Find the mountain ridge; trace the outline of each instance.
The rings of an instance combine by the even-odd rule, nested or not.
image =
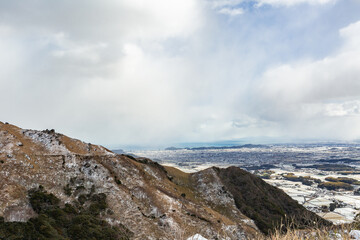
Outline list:
[[[101,146],[91,144],[67,137],[52,130],[39,131],[33,130],[24,130],[13,125],[0,122],[0,180],[3,184],[0,188],[0,214],[6,222],[26,222],[38,216],[30,203],[28,192],[32,189],[42,186],[45,190],[59,199],[60,207],[66,204],[74,204],[81,209],[81,202],[86,202],[85,196],[93,194],[106,194],[107,210],[99,213],[100,218],[112,226],[124,226],[133,233],[132,239],[185,239],[196,234],[200,234],[209,239],[223,238],[227,237],[231,239],[249,239],[278,227],[282,217],[285,213],[274,218],[277,222],[266,228],[260,227],[259,221],[255,221],[243,213],[237,199],[239,195],[234,189],[239,186],[226,177],[226,170],[211,168],[192,174],[185,173],[175,168],[163,166],[147,158],[138,158],[121,154],[116,154]],[[308,213],[305,209],[286,198],[300,212]],[[261,181],[251,174],[244,171],[245,176],[252,181]],[[328,224],[310,213],[308,220],[319,220],[323,224]],[[275,194],[286,194],[273,187]],[[255,189],[261,200],[263,188],[259,191]],[[304,222],[302,227],[312,225]]]

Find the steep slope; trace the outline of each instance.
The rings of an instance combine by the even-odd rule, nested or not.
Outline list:
[[[298,228],[314,227],[331,226],[330,222],[326,221],[314,213],[307,210],[281,190],[268,184],[260,178],[237,167],[220,168],[214,167],[210,168],[191,174],[187,174],[167,167],[169,175],[173,177],[173,181],[186,189],[192,189],[197,194],[195,198],[199,197],[209,207],[224,214],[230,219],[234,221],[245,221],[237,218],[239,212],[245,215],[254,221],[260,231],[266,234],[274,230],[278,230],[282,224],[285,230],[288,226]],[[194,198],[191,194],[190,198]]]
[[[247,216],[254,220],[259,229],[265,233],[269,232],[283,224],[290,223],[297,228],[328,226],[331,224],[324,220],[314,213],[307,211],[304,207],[294,200],[281,190],[268,184],[260,178],[257,177],[237,167],[230,167],[225,169],[215,168],[214,169],[225,186],[226,190],[231,193],[238,209]]]
[[[219,169],[211,168],[192,174],[185,173],[175,168],[162,166],[148,159],[116,154],[103,147],[86,143],[57,133],[53,130],[38,131],[32,130],[24,130],[12,125],[0,122],[0,214],[3,218],[0,223],[7,226],[12,222],[38,221],[39,217],[51,218],[54,224],[63,222],[58,215],[66,215],[65,225],[56,230],[50,230],[58,235],[67,230],[67,224],[80,218],[97,223],[90,229],[97,229],[97,224],[107,224],[121,229],[134,239],[185,239],[198,233],[209,239],[251,239],[260,234],[259,227],[264,233],[279,225],[282,218],[295,217],[302,226],[309,226],[313,220],[326,224],[320,219],[307,211],[278,189],[267,184],[260,179],[238,168]],[[52,196],[60,201],[49,206],[45,197],[39,198],[45,201],[45,211],[34,205],[31,193],[40,188],[40,196]],[[76,209],[69,212],[70,206]],[[297,217],[309,215],[305,218]]]

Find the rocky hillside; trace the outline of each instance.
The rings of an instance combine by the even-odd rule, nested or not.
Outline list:
[[[38,131],[32,130],[24,130],[13,125],[0,122],[0,217],[0,238],[16,229],[16,234],[21,234],[20,229],[31,229],[37,237],[49,234],[71,238],[76,232],[74,226],[97,233],[98,229],[107,229],[106,235],[121,239],[185,239],[196,234],[200,234],[209,239],[251,239],[260,234],[265,233],[277,227],[283,218],[294,219],[299,227],[311,225],[315,221],[323,224],[327,223],[304,209],[280,190],[267,184],[260,179],[238,168],[219,169],[212,168],[189,175],[175,168],[162,166],[148,159],[116,154],[103,147],[86,143],[57,133],[53,130]]]

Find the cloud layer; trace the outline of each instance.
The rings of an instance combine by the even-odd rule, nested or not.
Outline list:
[[[66,134],[92,142],[110,146],[139,145],[164,145],[182,142],[229,140],[247,137],[271,137],[335,139],[355,139],[360,137],[359,115],[360,91],[359,79],[360,29],[357,14],[360,6],[357,2],[346,3],[327,0],[311,1],[302,0],[286,1],[277,0],[239,1],[166,0],[78,1],[60,1],[30,0],[25,3],[21,1],[0,1],[0,83],[2,108],[0,119],[28,128],[54,128]],[[346,12],[346,16],[334,20],[333,15],[342,16],[340,11]]]
[[[360,133],[360,93],[360,21],[339,30],[339,34],[343,40],[343,45],[334,54],[319,60],[306,60],[291,64],[285,64],[269,69],[264,73],[260,84],[257,90],[260,101],[258,106],[262,106],[259,111],[261,118],[269,119],[273,121],[286,121],[298,128],[299,133],[305,130],[308,138],[311,134],[337,138],[357,138]],[[308,126],[303,124],[305,121],[313,126]],[[352,124],[349,128],[343,124]]]

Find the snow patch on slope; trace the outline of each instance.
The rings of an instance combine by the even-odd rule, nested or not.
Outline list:
[[[215,172],[212,168],[197,173],[197,177],[198,187],[204,198],[210,202],[219,204],[224,205],[230,205],[235,206],[235,204],[232,196],[231,193],[230,193],[226,191],[224,186],[221,182],[221,181]]]
[[[46,149],[50,151],[51,154],[68,154],[71,152],[63,145],[62,145],[58,138],[57,134],[43,132],[32,130],[24,130],[23,133],[25,136],[33,140],[34,142],[39,143],[40,143],[47,148]]]
[[[208,239],[203,237],[203,236],[199,234],[196,234],[188,238],[186,239],[188,240],[208,240]]]

